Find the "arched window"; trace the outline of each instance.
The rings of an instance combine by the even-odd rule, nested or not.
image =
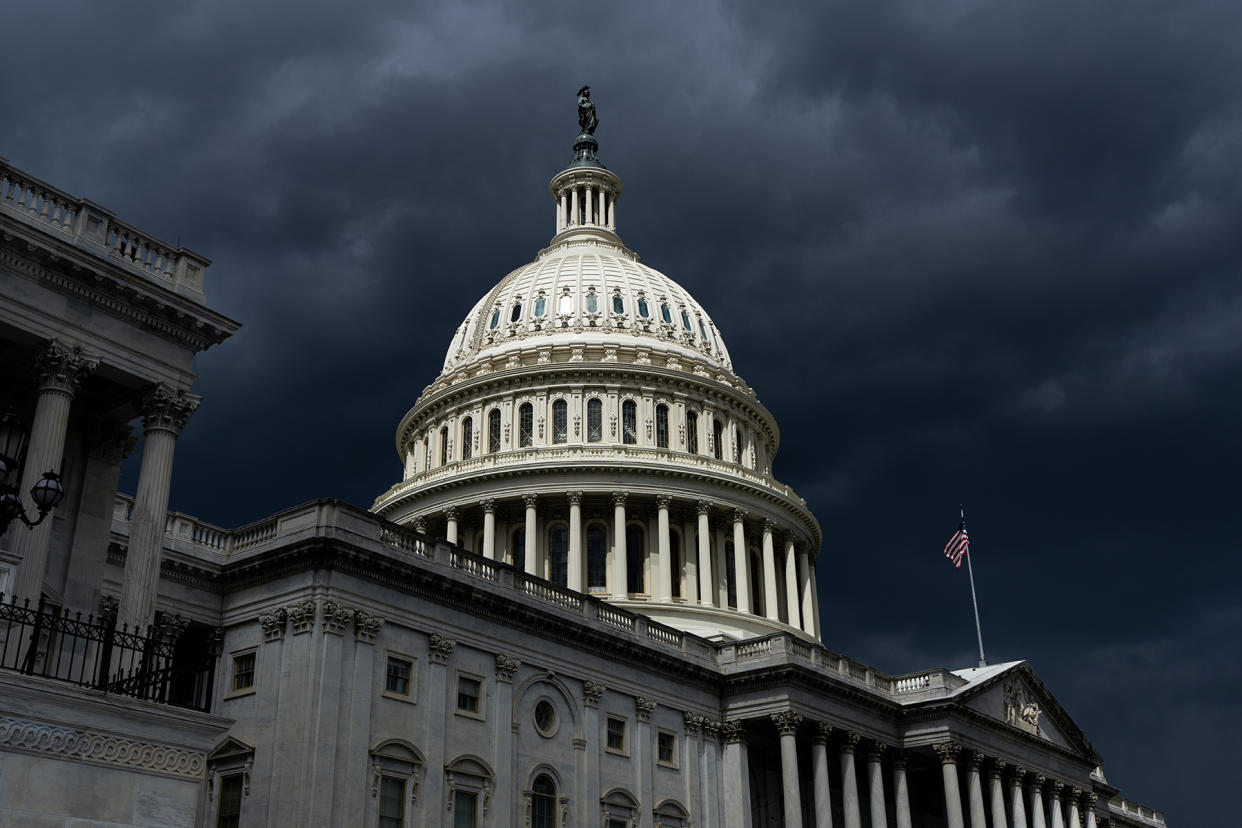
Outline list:
[[[645,319],[649,317],[649,307],[646,299],[640,297],[637,302],[637,308],[639,316]]]
[[[462,437],[461,456],[463,460],[469,460],[472,456],[473,428],[473,420],[470,416],[463,421],[462,428]]]
[[[659,404],[656,408],[656,445],[660,448],[668,448],[669,442],[668,406],[664,404]]]
[[[680,314],[684,329],[688,332],[692,332],[692,328],[690,320],[688,313],[683,309]]]
[[[446,425],[440,429],[439,440],[440,458],[438,463],[442,466],[448,463],[448,459],[449,428]]]
[[[519,409],[519,447],[530,447],[533,442],[533,406],[529,403],[523,403]]]
[[[730,608],[737,609],[737,583],[734,553],[734,546],[732,541],[725,541],[724,556],[727,586],[727,603]]]
[[[511,555],[512,565],[519,569],[524,569],[525,565],[525,529],[524,525],[518,525],[513,531],[511,537]]]
[[[713,420],[713,454],[715,459],[721,460],[723,449],[722,445],[723,441],[723,426],[720,420]]]
[[[588,313],[598,313],[598,295],[594,293],[593,289],[588,291],[586,298],[586,309]]]
[[[544,317],[546,310],[546,299],[541,295],[536,300],[534,306],[534,317]]]
[[[681,534],[675,529],[670,529],[670,549],[671,569],[670,573],[671,583],[671,595],[675,598],[682,598],[682,578],[684,561]]]
[[[620,293],[615,293],[612,298],[612,309],[614,314],[620,314],[624,313],[624,301]]]
[[[568,585],[567,580],[567,545],[568,535],[565,525],[557,524],[549,530],[548,549],[549,580],[563,587]]]
[[[626,400],[622,406],[623,443],[628,444],[637,444],[637,408],[636,403],[632,400]]]
[[[691,410],[686,413],[686,425],[687,451],[693,454],[698,454],[698,417],[697,412]]]
[[[740,431],[736,426],[731,430],[733,462],[737,464],[741,464],[741,448]]]
[[[588,442],[600,442],[602,439],[602,403],[600,399],[596,398],[591,398],[587,404],[587,436]]]
[[[627,591],[631,593],[644,593],[644,565],[645,561],[644,534],[643,530],[640,526],[632,524],[626,527]]]
[[[660,306],[661,320],[667,324],[672,324],[671,310],[666,302],[662,302]]]
[[[511,309],[510,320],[512,322],[517,322],[521,319],[522,304],[520,301],[516,301]]]
[[[495,329],[498,327],[500,315],[500,309],[501,308],[497,307],[492,314],[489,326],[490,329]]]
[[[532,786],[531,797],[531,817],[529,825],[533,828],[557,828],[556,803],[556,786],[547,774],[542,774],[535,779]]]
[[[491,453],[499,452],[501,447],[501,410],[493,408],[489,413],[488,420],[488,452]]]
[[[552,410],[553,430],[553,443],[567,443],[567,402],[561,398],[553,402]]]
[[[587,529],[587,575],[589,592],[601,592],[606,591],[607,533],[606,527],[599,523],[591,523]]]

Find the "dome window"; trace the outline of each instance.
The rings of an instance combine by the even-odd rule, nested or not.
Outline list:
[[[668,406],[664,404],[660,404],[656,406],[656,447],[668,449],[669,445],[669,427]]]
[[[522,306],[522,302],[518,301],[513,304],[510,316],[510,321],[514,323],[518,322],[521,318]]]
[[[698,413],[689,409],[686,413],[686,427],[687,449],[689,453],[698,454]]]
[[[573,298],[567,287],[558,299],[558,313],[562,315],[571,315],[573,312]]]
[[[661,317],[665,324],[672,324],[672,317],[670,308],[666,302],[662,302],[660,307]]]
[[[698,321],[698,325],[701,339],[703,340],[705,344],[710,342],[706,329],[701,318]]]
[[[536,300],[534,306],[534,316],[540,318],[544,317],[546,310],[546,300],[543,296],[539,296]]]
[[[567,442],[567,402],[561,398],[553,402],[552,410],[553,418],[553,444],[561,444]]]
[[[586,297],[586,309],[588,313],[598,313],[598,296],[591,290]]]
[[[688,332],[692,332],[693,331],[688,313],[684,310],[682,310],[680,315],[684,329]]]
[[[499,452],[501,447],[501,413],[499,409],[494,408],[489,412],[488,419],[488,453],[494,453]]]
[[[612,296],[612,310],[614,314],[624,314],[624,301],[622,296],[618,292]]]
[[[519,409],[519,447],[524,448],[532,446],[533,440],[533,406],[529,403],[523,403]]]
[[[638,315],[643,318],[649,318],[649,307],[647,301],[643,298],[639,297],[637,304]]]
[[[489,328],[494,330],[498,327],[500,315],[500,309],[496,308],[493,313],[490,321]]]
[[[632,400],[626,400],[622,406],[623,443],[632,445],[637,443],[637,408],[636,403]]]
[[[587,404],[587,440],[592,443],[601,442],[603,433],[602,426],[602,403],[600,399],[596,398],[591,398]]]
[[[468,460],[472,458],[473,440],[473,419],[467,416],[462,425],[462,441],[461,456],[462,460]]]

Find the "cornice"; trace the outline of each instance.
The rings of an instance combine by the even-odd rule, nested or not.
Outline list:
[[[1088,755],[1034,735],[966,706],[958,698],[934,699],[934,706],[921,706],[914,709],[906,708],[900,712],[901,724],[906,725],[931,721],[944,720],[970,724],[992,732],[1006,740],[1023,743],[1037,752],[1052,753],[1082,767],[1087,775],[1102,762],[1102,758],[1092,749]],[[1021,756],[1009,757],[1019,765],[1025,761]],[[963,734],[955,734],[955,738],[960,738]]]

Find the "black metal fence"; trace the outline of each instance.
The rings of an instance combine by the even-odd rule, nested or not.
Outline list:
[[[204,711],[210,709],[215,666],[219,650],[218,636],[212,628],[173,618],[149,627],[145,633],[116,623],[116,613],[106,613],[98,617],[47,606],[42,599],[36,608],[27,600],[19,604],[15,598],[5,602],[0,595],[0,669],[53,679],[114,694]]]

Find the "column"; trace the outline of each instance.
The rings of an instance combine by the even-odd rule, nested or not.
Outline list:
[[[1085,794],[1085,801],[1084,806],[1086,813],[1086,824],[1085,828],[1097,828],[1095,809],[1098,796],[1093,792]]]
[[[616,226],[616,209],[617,195],[613,194],[609,201],[609,229],[615,230]]]
[[[833,828],[829,772],[827,758],[827,744],[833,730],[832,726],[824,722],[818,722],[812,745],[812,753],[815,812],[815,828]]]
[[[47,471],[60,472],[70,407],[77,388],[96,366],[97,361],[84,357],[80,347],[68,347],[56,340],[52,340],[35,358],[38,394],[17,495],[24,503],[29,491]],[[10,552],[20,558],[12,590],[14,596],[37,604],[41,595],[47,563],[48,552],[54,518],[50,517],[30,530],[17,520],[12,524],[8,534]]]
[[[812,630],[814,635],[819,639],[822,635],[822,630],[820,620],[820,614],[818,600],[818,594],[816,572],[814,564],[809,567],[811,597],[812,603]]]
[[[585,570],[582,547],[581,501],[583,495],[581,491],[568,493],[568,499],[570,508],[567,576],[568,586],[572,589],[582,592],[586,591],[587,587],[584,576]]]
[[[1047,778],[1040,774],[1035,774],[1032,779],[1030,787],[1030,800],[1029,805],[1030,811],[1029,828],[1046,828],[1045,812],[1042,791]]]
[[[670,532],[669,521],[669,506],[672,498],[667,495],[657,495],[657,553],[653,575],[654,587],[651,591],[654,600],[668,602],[671,598],[670,584],[671,572]]]
[[[701,605],[716,606],[716,601],[711,560],[709,515],[710,507],[706,501],[698,501],[696,505],[697,513],[697,530],[696,534],[698,559],[699,601]]]
[[[801,629],[812,636],[818,636],[814,625],[812,584],[809,570],[810,566],[807,548],[805,543],[799,543],[796,549],[798,582],[800,586],[799,594],[801,599],[800,610]]]
[[[701,745],[701,816],[699,822],[702,826],[720,825],[719,808],[720,799],[718,782],[719,750],[719,737],[720,723],[713,720],[704,718],[701,723],[703,734]]]
[[[120,623],[141,629],[153,622],[156,597],[159,588],[160,568],[175,445],[177,437],[188,418],[199,405],[200,398],[161,383],[143,399],[142,408],[145,438],[137,490],[131,520],[130,541],[125,563],[118,619]]]
[[[580,213],[579,208],[579,194],[578,189],[576,186],[571,189],[570,216],[569,226],[574,226],[579,224]]]
[[[1071,791],[1068,800],[1068,815],[1067,820],[1069,828],[1079,828],[1080,824],[1079,807],[1079,800],[1082,794],[1081,788],[1071,788]]]
[[[1004,771],[1007,766],[1005,762],[993,759],[989,768],[991,815],[991,828],[1007,828],[1005,800],[1002,778]]]
[[[892,757],[896,828],[912,828],[905,758],[904,754],[901,750],[897,750]]]
[[[882,758],[886,745],[875,741],[867,753],[870,803],[870,819],[872,828],[887,828],[886,805],[884,795],[882,764]]]
[[[1026,771],[1020,767],[1015,766],[1010,783],[1010,813],[1012,814],[1013,828],[1027,828],[1026,812],[1023,795],[1023,781]]]
[[[725,742],[723,760],[723,778],[722,783],[724,828],[750,828],[751,811],[749,770],[744,732],[741,721],[733,720],[722,723],[721,734]]]
[[[967,764],[968,768],[967,777],[971,828],[987,828],[980,776],[980,767],[985,757],[982,753],[977,751],[969,754]]]
[[[964,824],[956,761],[959,745],[950,742],[936,744],[932,746],[941,759],[943,781],[946,809],[946,817],[948,828],[964,828]]]
[[[750,612],[750,595],[749,556],[746,548],[744,526],[745,512],[736,508],[733,513],[733,535],[736,589],[737,608],[738,612]]]
[[[855,768],[855,750],[861,737],[857,732],[847,731],[844,735],[840,747],[840,752],[843,794],[843,809],[845,828],[861,828],[861,819]]]
[[[1061,798],[1062,791],[1064,787],[1064,783],[1058,780],[1054,780],[1051,784],[1051,800],[1049,803],[1049,810],[1051,818],[1051,828],[1065,828]]]
[[[763,523],[762,540],[762,555],[764,594],[764,606],[765,616],[770,620],[779,621],[779,604],[777,583],[776,579],[777,575],[774,554],[774,546],[773,531],[776,523],[769,519],[765,519]]]
[[[626,599],[628,593],[627,584],[626,539],[625,525],[626,521],[626,504],[628,493],[615,490],[612,494],[614,505],[614,534],[612,572],[610,591],[614,598]]]
[[[781,771],[783,794],[784,824],[785,828],[802,828],[802,813],[797,756],[797,732],[802,719],[802,715],[790,710],[772,714],[772,720],[776,725],[780,735]]]
[[[539,575],[538,558],[537,512],[536,507],[538,496],[533,493],[522,496],[525,508],[524,543],[524,572],[529,575]]]
[[[457,507],[452,506],[445,509],[444,513],[446,521],[446,540],[451,544],[457,544],[458,540],[458,525],[459,511]]]
[[[488,498],[481,501],[481,506],[483,510],[484,519],[482,555],[489,560],[495,560],[495,499]]]
[[[785,539],[785,570],[787,614],[788,624],[793,627],[802,628],[799,609],[800,601],[800,593],[798,587],[798,582],[795,544],[792,539]]]

